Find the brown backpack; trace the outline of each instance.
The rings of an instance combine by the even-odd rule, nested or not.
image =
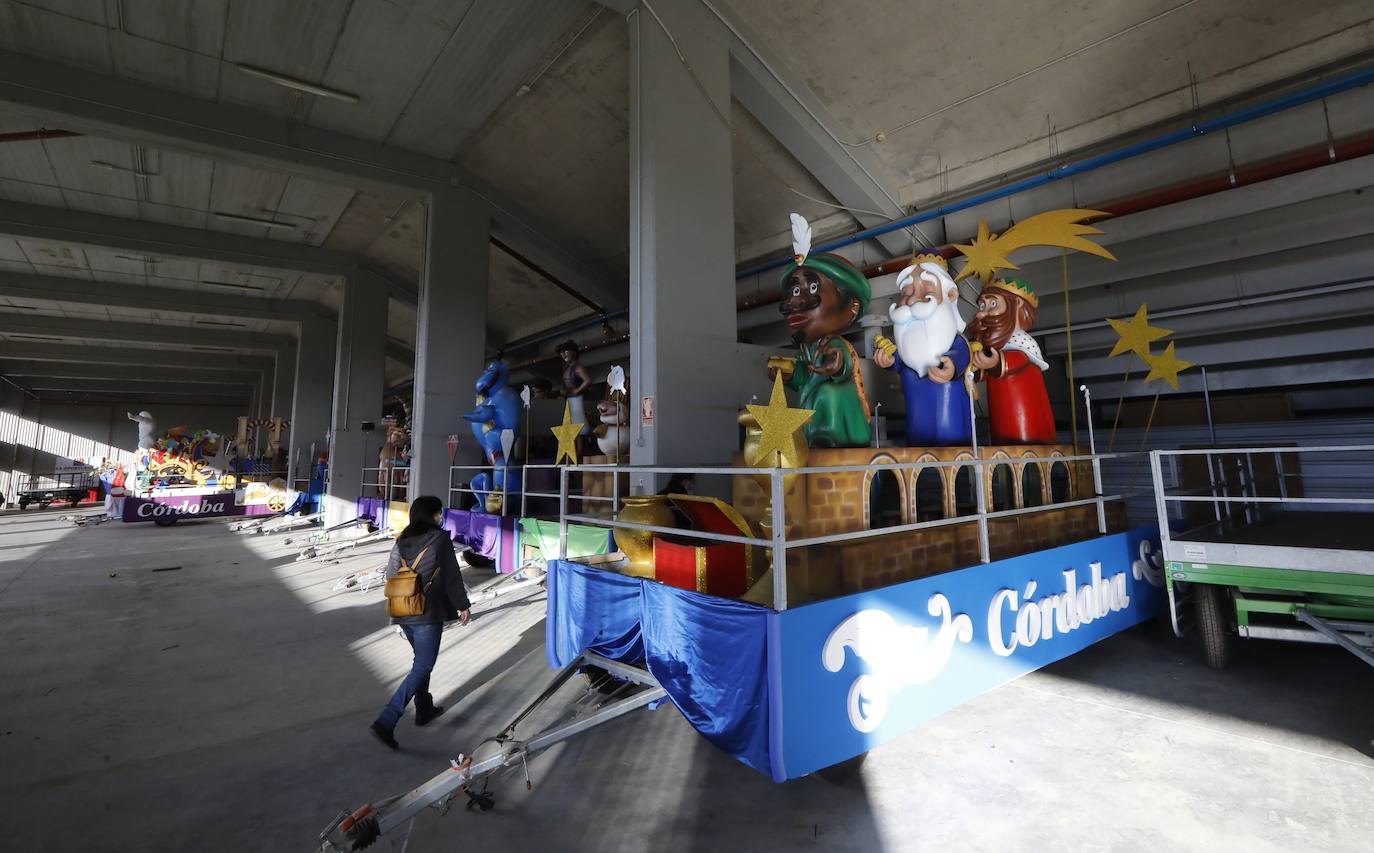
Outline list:
[[[389,617],[410,617],[422,615],[426,607],[426,597],[429,587],[438,579],[441,567],[437,566],[430,582],[421,587],[420,576],[416,570],[420,562],[430,547],[426,546],[409,562],[402,560],[397,572],[386,580],[384,592],[387,602],[387,609]]]

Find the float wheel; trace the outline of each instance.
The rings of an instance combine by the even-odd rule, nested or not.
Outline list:
[[[153,520],[155,525],[162,527],[169,527],[173,525],[178,521],[178,516],[170,514],[168,515],[155,516]]]
[[[1233,652],[1234,640],[1227,611],[1230,604],[1230,596],[1225,588],[1211,584],[1200,584],[1195,587],[1193,592],[1200,635],[1207,664],[1214,669],[1224,669],[1230,662]]]

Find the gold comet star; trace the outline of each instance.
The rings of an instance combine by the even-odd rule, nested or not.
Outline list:
[[[1146,384],[1157,379],[1161,379],[1167,382],[1176,392],[1179,388],[1177,374],[1195,364],[1176,358],[1174,342],[1170,342],[1164,352],[1159,357],[1145,355],[1145,360],[1150,367],[1150,371],[1144,380]]]
[[[558,449],[555,464],[561,464],[565,456],[573,465],[577,464],[577,446],[576,441],[585,425],[572,421],[570,401],[565,404],[564,418],[562,424],[551,428],[558,442]]]
[[[1143,302],[1129,322],[1110,318],[1106,320],[1119,335],[1119,339],[1108,357],[1114,357],[1131,351],[1147,361],[1151,355],[1149,343],[1171,334],[1171,330],[1149,325],[1147,305]]]
[[[790,458],[793,447],[793,437],[815,415],[813,410],[788,408],[781,373],[777,373],[768,406],[749,404],[747,408],[757,422],[761,430],[757,454],[757,464],[761,467],[778,467],[772,464],[778,458],[775,453],[780,454],[782,458]]]

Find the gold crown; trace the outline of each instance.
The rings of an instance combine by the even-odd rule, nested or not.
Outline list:
[[[988,284],[985,288],[997,288],[1016,295],[1028,301],[1033,307],[1038,309],[1038,297],[1029,285],[1018,279],[1008,280],[999,278]]]
[[[943,269],[948,272],[948,262],[942,255],[935,251],[917,253],[912,260],[912,265],[918,266],[923,263],[930,262],[938,264]]]

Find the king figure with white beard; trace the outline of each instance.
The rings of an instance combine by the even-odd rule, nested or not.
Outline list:
[[[906,439],[908,446],[954,446],[972,443],[972,414],[965,376],[970,364],[970,347],[962,335],[965,324],[958,311],[958,291],[943,257],[935,254],[921,254],[898,275],[899,296],[888,311],[894,324],[893,341],[879,336],[874,361],[879,367],[897,370],[901,377],[906,404]]]

